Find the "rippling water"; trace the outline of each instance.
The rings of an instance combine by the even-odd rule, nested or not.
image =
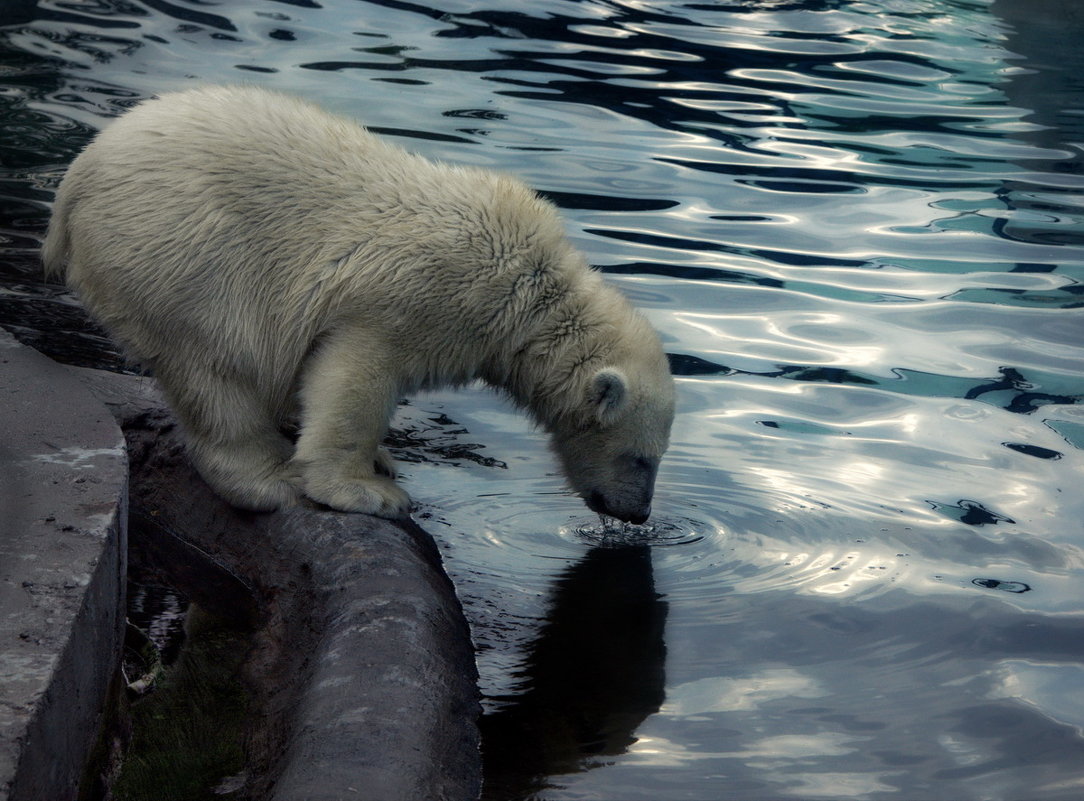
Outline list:
[[[1029,799],[1079,799],[1084,792],[1084,499],[1084,281],[1084,8],[1068,0],[734,0],[710,3],[582,0],[405,2],[46,0],[12,4],[0,33],[4,255],[0,321],[27,341],[69,362],[116,364],[110,350],[63,291],[40,285],[34,256],[64,164],[105,120],[146,96],[203,81],[246,81],[304,93],[429,156],[507,170],[523,177],[564,207],[571,237],[644,309],[662,333],[679,385],[680,414],[649,527],[608,529],[564,491],[541,437],[513,410],[482,390],[422,396],[402,411],[404,479],[443,549],[474,628],[486,702],[490,797],[497,799]],[[449,443],[434,457],[425,442]]]

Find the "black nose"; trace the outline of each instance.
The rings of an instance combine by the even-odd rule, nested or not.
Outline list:
[[[638,525],[644,523],[649,519],[651,512],[651,507],[649,506],[644,509],[640,510],[628,516],[627,522]]]

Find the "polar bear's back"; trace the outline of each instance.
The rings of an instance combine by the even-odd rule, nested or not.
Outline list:
[[[262,272],[262,281],[285,277],[280,272],[270,274],[264,266],[268,257],[296,269],[323,255],[316,246],[333,248],[351,240],[369,216],[394,203],[390,187],[402,183],[402,175],[430,172],[434,166],[382,140],[362,128],[295,97],[252,88],[212,87],[169,94],[142,104],[109,125],[73,163],[57,197],[57,209],[74,228],[84,221],[102,228],[102,237],[139,243],[149,229],[160,236],[158,251],[203,249],[204,258],[170,259],[165,252],[156,252],[159,270],[172,269],[176,278],[210,278],[207,272],[227,250],[244,250],[244,263]],[[127,260],[114,266],[145,269]],[[233,262],[229,272],[235,276],[240,266]],[[173,242],[167,232],[184,235]]]
[[[68,279],[92,311],[142,359],[152,362],[183,338],[208,354],[234,354],[230,369],[274,363],[286,372],[295,369],[314,339],[336,314],[373,318],[373,326],[394,336],[396,321],[409,321],[413,330],[438,330],[445,346],[449,325],[466,331],[484,325],[523,282],[521,273],[567,249],[556,212],[516,180],[480,170],[445,166],[411,154],[352,123],[295,97],[253,88],[213,87],[166,95],[140,105],[107,127],[73,164],[60,188],[44,256],[54,271],[66,260]],[[429,326],[417,326],[420,314],[432,319]]]

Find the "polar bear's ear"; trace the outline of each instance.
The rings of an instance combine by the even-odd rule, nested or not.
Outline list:
[[[591,385],[591,402],[594,407],[597,418],[602,424],[609,424],[618,416],[627,403],[628,397],[628,384],[627,379],[621,371],[615,368],[607,367],[594,374]]]

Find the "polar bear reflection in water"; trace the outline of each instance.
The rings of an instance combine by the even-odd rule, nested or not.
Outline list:
[[[571,486],[595,512],[638,524],[648,519],[659,460],[667,448],[674,411],[674,385],[657,335],[644,318],[567,242],[557,211],[523,184],[500,174],[430,162],[297,98],[254,88],[211,87],[170,94],[145,102],[107,127],[72,164],[60,187],[43,253],[47,274],[64,275],[89,309],[156,376],[186,431],[190,455],[203,477],[230,503],[257,511],[289,506],[302,494],[336,509],[396,517],[409,513],[409,496],[394,482],[394,464],[380,444],[398,398],[422,388],[465,384],[478,378],[505,392],[551,435],[552,446]],[[281,430],[294,414],[301,421],[296,446]]]

